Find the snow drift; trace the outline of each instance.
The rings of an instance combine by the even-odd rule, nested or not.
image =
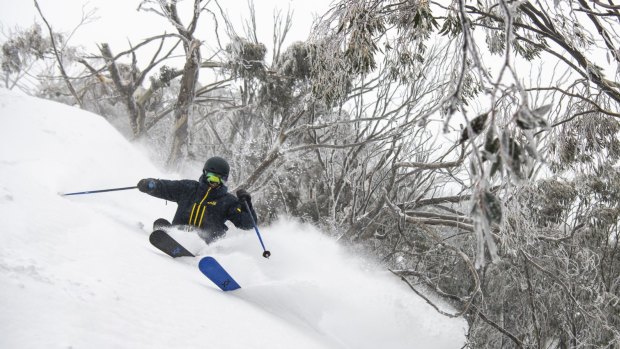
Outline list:
[[[459,348],[464,344],[465,321],[441,316],[390,273],[361,258],[349,254],[313,227],[285,219],[261,229],[266,246],[273,254],[269,261],[261,257],[262,250],[254,232],[231,229],[226,238],[208,246],[189,233],[175,232],[175,236],[194,252],[215,257],[241,284],[242,290],[224,294],[197,270],[198,258],[172,259],[150,246],[148,239],[151,223],[157,217],[172,217],[176,204],[156,199],[135,190],[63,198],[57,193],[134,185],[142,177],[172,178],[156,168],[101,117],[78,109],[0,89],[0,348],[431,348]]]

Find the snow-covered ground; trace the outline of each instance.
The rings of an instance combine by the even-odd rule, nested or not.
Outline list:
[[[163,173],[100,117],[78,109],[0,89],[0,348],[374,348],[459,348],[463,345],[466,323],[461,319],[450,319],[438,314],[392,274],[359,257],[351,255],[311,226],[284,219],[270,226],[261,226],[261,234],[273,257],[264,260],[255,231],[230,230],[226,238],[208,246],[189,233],[176,232],[175,236],[196,254],[214,256],[241,284],[242,289],[228,293],[222,292],[197,270],[198,258],[172,259],[152,247],[147,241],[152,221],[159,217],[171,218],[175,205],[132,190],[108,193],[63,197],[58,193],[135,185],[143,177],[175,177]]]

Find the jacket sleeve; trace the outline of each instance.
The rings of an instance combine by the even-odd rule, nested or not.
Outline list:
[[[244,204],[240,202],[235,198],[233,203],[228,211],[228,215],[227,219],[231,221],[235,226],[241,229],[248,230],[253,228],[252,217],[257,225],[258,223],[257,216],[253,208],[251,203],[249,204],[250,212],[248,212]]]
[[[189,181],[183,180],[165,180],[158,179],[156,182],[156,187],[152,192],[148,193],[153,196],[158,198],[163,199],[170,201],[177,202],[183,197],[192,189]]]

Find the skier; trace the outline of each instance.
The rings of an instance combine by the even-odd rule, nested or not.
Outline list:
[[[228,228],[225,224],[227,220],[231,221],[236,227],[247,230],[253,228],[252,218],[257,222],[257,216],[252,206],[250,194],[244,189],[237,190],[236,197],[228,192],[225,182],[227,181],[230,169],[229,165],[225,159],[216,156],[208,159],[204,165],[203,172],[198,181],[190,180],[168,180],[148,178],[142,179],[136,184],[139,190],[155,197],[175,202],[179,205],[171,223],[162,218],[154,221],[154,230],[173,226],[180,226],[190,231],[196,231],[201,238],[208,244],[224,235]],[[246,202],[248,207],[250,212],[246,209]]]

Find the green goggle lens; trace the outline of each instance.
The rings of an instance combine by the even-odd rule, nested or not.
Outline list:
[[[221,183],[223,182],[220,176],[214,173],[209,172],[205,174],[207,181],[211,183]]]

